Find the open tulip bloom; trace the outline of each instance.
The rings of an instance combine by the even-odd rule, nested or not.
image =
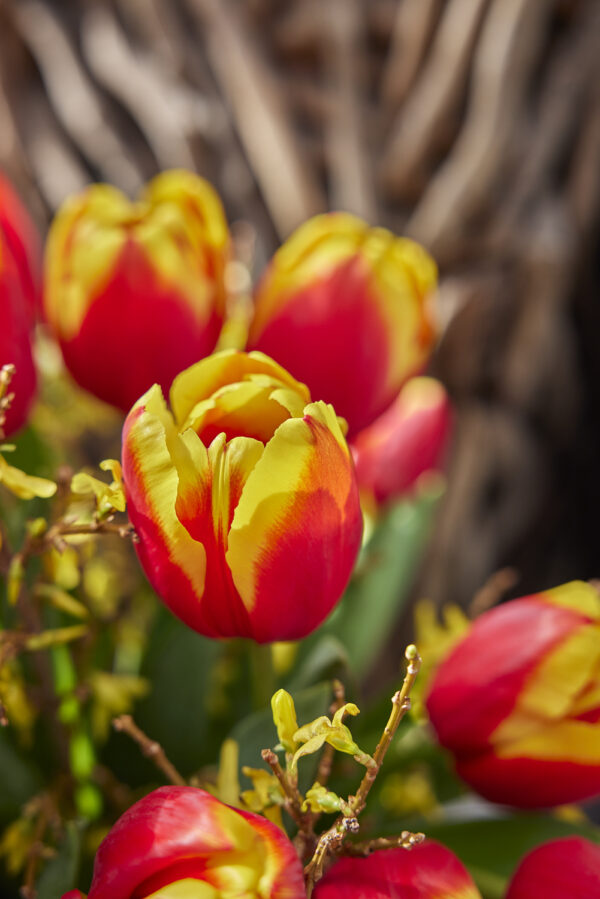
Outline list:
[[[322,402],[311,403],[307,389],[267,356],[226,351],[199,362],[176,377],[171,392],[171,412],[157,384],[134,405],[126,420],[123,433],[123,473],[129,515],[139,537],[138,554],[149,580],[169,608],[192,628],[210,637],[249,637],[258,642],[299,639],[315,629],[338,601],[349,579],[360,546],[362,521],[353,466],[339,421],[332,407]]]

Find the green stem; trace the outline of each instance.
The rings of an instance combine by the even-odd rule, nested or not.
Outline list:
[[[270,707],[271,698],[276,689],[276,683],[272,657],[272,650],[270,644],[262,645],[251,641],[249,645],[249,652],[251,679],[251,687],[252,705],[255,711]]]

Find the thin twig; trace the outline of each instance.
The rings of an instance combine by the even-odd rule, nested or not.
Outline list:
[[[314,886],[322,875],[329,855],[342,853],[347,834],[359,832],[358,817],[364,808],[367,796],[379,772],[388,749],[399,724],[410,707],[410,693],[420,668],[421,660],[416,647],[411,644],[406,648],[405,655],[408,662],[407,671],[401,689],[393,697],[391,714],[373,756],[374,764],[367,769],[355,796],[350,797],[345,813],[339,816],[331,827],[320,836],[312,858],[304,870],[307,896],[310,899]]]
[[[115,718],[112,723],[115,730],[125,733],[139,745],[144,755],[152,759],[155,765],[160,769],[171,784],[183,786],[188,784],[167,757],[163,749],[159,743],[150,739],[135,723],[131,715],[125,714]]]
[[[400,835],[390,838],[384,837],[356,843],[347,843],[343,848],[343,855],[366,857],[376,850],[392,848],[402,848],[409,849],[425,840],[425,834],[420,832],[416,833],[408,831],[403,831]]]
[[[367,769],[356,794],[350,801],[350,806],[354,812],[358,816],[364,808],[367,796],[381,768],[384,759],[396,731],[405,714],[410,708],[410,693],[420,669],[421,660],[416,647],[412,644],[406,648],[405,656],[409,663],[401,690],[396,693],[392,699],[392,710],[384,731],[373,756],[375,764]]]

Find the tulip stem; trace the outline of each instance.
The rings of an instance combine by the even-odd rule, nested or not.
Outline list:
[[[271,698],[275,691],[275,677],[272,658],[271,644],[258,644],[251,640],[250,645],[250,660],[252,703],[255,710],[258,711],[270,706]]]
[[[378,774],[395,733],[400,723],[411,706],[410,693],[421,666],[421,659],[415,646],[411,644],[406,648],[405,655],[408,662],[406,674],[401,689],[392,697],[392,709],[387,723],[374,753],[373,757],[375,764],[367,769],[356,794],[350,801],[350,806],[355,815],[359,815],[365,807],[367,796]]]
[[[124,714],[115,718],[112,723],[115,730],[126,733],[130,737],[139,745],[144,755],[152,759],[156,766],[163,772],[169,783],[181,786],[187,785],[187,783],[167,757],[163,749],[158,742],[151,740],[135,723],[130,715]]]

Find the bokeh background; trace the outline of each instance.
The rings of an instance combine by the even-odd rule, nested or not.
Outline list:
[[[110,181],[132,195],[158,170],[175,167],[193,168],[214,183],[224,200],[240,256],[257,274],[281,241],[304,219],[324,209],[346,209],[422,241],[439,261],[441,278],[437,307],[442,336],[431,369],[449,388],[458,411],[447,489],[415,593],[467,606],[489,575],[509,565],[517,572],[503,580],[511,596],[599,573],[596,514],[600,504],[600,405],[598,229],[600,202],[600,4],[595,0],[107,0],[4,0],[0,4],[0,166],[13,178],[43,230],[65,196],[92,180]]]

